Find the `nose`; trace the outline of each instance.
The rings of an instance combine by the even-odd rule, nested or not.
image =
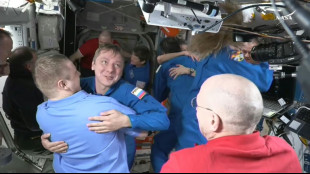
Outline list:
[[[108,64],[106,67],[106,71],[110,72],[114,72],[115,68],[113,64]]]
[[[243,51],[244,58],[245,57],[250,57],[251,55],[249,51]]]

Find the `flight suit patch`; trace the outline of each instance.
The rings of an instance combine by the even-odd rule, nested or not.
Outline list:
[[[231,57],[232,60],[240,62],[244,60],[244,56],[242,52],[240,51],[233,51]]]
[[[140,88],[137,87],[135,88],[130,92],[141,100],[147,93],[143,90]]]

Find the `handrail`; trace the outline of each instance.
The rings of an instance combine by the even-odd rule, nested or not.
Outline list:
[[[0,134],[1,136],[2,135],[5,140],[6,143],[8,147],[7,149],[1,148],[0,149],[0,155],[1,159],[0,161],[0,165],[4,165],[9,163],[12,159],[12,151],[14,151],[16,150],[16,146],[15,145],[12,137],[8,128],[1,112],[0,110]],[[0,136],[0,137],[1,139],[2,137]]]
[[[3,115],[1,111],[0,112],[0,133],[2,133],[4,139],[7,145],[8,149],[9,149],[19,157],[25,161],[26,162],[33,165],[38,171],[39,172],[43,171],[42,170],[42,167],[35,164],[32,160],[27,157],[26,153],[17,148],[14,142],[14,140],[6,123]]]
[[[14,142],[13,138],[6,123],[4,119],[4,117],[1,111],[0,112],[0,130],[7,145],[9,149],[11,149],[14,153],[17,149]]]

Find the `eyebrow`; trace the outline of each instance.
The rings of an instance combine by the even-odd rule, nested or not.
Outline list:
[[[109,58],[105,57],[98,57],[97,60],[100,60],[98,59],[103,60],[109,60]]]
[[[110,62],[110,58],[104,57],[100,58],[99,59],[109,60]],[[119,61],[114,61],[116,62],[123,63],[125,62],[121,60]]]

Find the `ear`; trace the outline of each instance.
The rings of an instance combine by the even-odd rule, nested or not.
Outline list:
[[[93,60],[92,63],[91,69],[94,71],[95,67],[94,69],[95,63]]]
[[[144,61],[139,61],[142,63],[140,64],[145,64],[146,63],[145,59]]]
[[[66,88],[66,84],[64,80],[59,80],[57,83],[57,87],[61,89],[65,89]]]
[[[211,130],[214,132],[220,131],[219,130],[221,126],[221,119],[218,115],[214,114],[212,115],[211,126]]]
[[[31,72],[31,65],[28,63],[26,63],[25,66],[26,69]]]

